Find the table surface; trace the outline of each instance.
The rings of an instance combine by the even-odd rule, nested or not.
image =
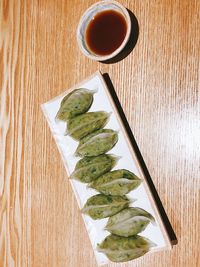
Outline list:
[[[47,0],[34,1],[10,0],[0,2],[0,152],[0,266],[68,267],[96,267],[95,258],[72,190],[67,180],[66,173],[56,146],[41,110],[40,105],[89,76],[97,70],[109,74],[136,140],[177,237],[179,243],[170,251],[163,251],[147,255],[134,261],[135,267],[200,267],[199,249],[200,245],[200,201],[199,195],[200,181],[200,86],[199,78],[200,63],[200,2],[196,0],[145,0],[119,1],[135,14],[139,24],[139,36],[133,51],[124,59],[114,64],[105,64],[92,61],[81,54],[76,43],[76,27],[82,12],[96,1],[88,0],[81,1]],[[111,264],[108,266],[134,266],[133,262],[122,264]]]

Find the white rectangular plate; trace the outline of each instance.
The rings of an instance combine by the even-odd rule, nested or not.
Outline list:
[[[159,213],[155,204],[154,199],[149,188],[136,157],[116,107],[103,78],[99,71],[81,83],[66,91],[62,94],[42,105],[42,108],[50,127],[63,160],[67,173],[68,178],[73,171],[77,162],[80,158],[75,157],[74,153],[77,147],[78,143],[69,136],[64,136],[66,128],[66,123],[62,122],[56,122],[55,119],[56,114],[60,106],[60,103],[63,97],[76,88],[86,88],[90,90],[98,90],[94,95],[94,101],[89,111],[102,111],[111,112],[111,116],[105,128],[108,128],[119,131],[119,138],[118,142],[113,149],[109,151],[109,154],[113,154],[121,157],[114,169],[118,169],[123,168],[131,171],[143,180],[142,184],[136,189],[130,192],[128,195],[130,199],[135,200],[130,206],[139,207],[144,209],[153,215],[156,220],[156,225],[149,224],[145,230],[139,235],[146,237],[156,244],[156,247],[153,247],[150,252],[171,247],[171,243]],[[99,243],[109,234],[107,231],[103,230],[108,219],[104,219],[95,221],[86,215],[82,215],[92,244],[98,265],[102,265],[108,263],[109,261],[105,255],[96,250],[97,243]],[[80,208],[82,208],[89,197],[98,193],[94,190],[90,189],[84,184],[74,180],[68,180],[71,184]]]

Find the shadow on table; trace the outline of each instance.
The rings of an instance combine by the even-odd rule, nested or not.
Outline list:
[[[127,120],[120,103],[108,74],[106,73],[102,75],[106,83],[110,93],[116,105],[124,126],[136,155],[146,179],[148,185],[151,191],[156,204],[166,229],[169,237],[171,241],[172,245],[176,245],[178,242],[176,235],[168,218],[161,201],[154,185],[151,177],[145,163],[143,158],[138,147],[135,139]]]
[[[131,20],[131,32],[129,40],[126,46],[125,47],[118,55],[111,59],[104,61],[102,61],[102,63],[107,64],[111,64],[116,63],[122,60],[128,56],[131,53],[135,46],[137,42],[139,35],[139,26],[138,21],[134,14],[129,10],[127,9],[128,12],[130,16]]]

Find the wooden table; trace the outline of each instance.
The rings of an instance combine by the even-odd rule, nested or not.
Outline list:
[[[67,180],[66,173],[56,146],[41,110],[40,105],[59,94],[65,89],[79,82],[97,70],[109,74],[147,166],[178,239],[178,244],[170,251],[157,252],[126,264],[112,264],[108,266],[167,267],[200,267],[199,249],[200,245],[200,200],[199,196],[200,182],[200,100],[199,62],[200,58],[200,2],[196,0],[150,0],[119,1],[135,14],[139,24],[139,36],[135,47],[128,57],[114,64],[105,64],[91,61],[81,54],[76,43],[76,27],[83,10],[96,1],[32,0],[1,0],[0,5],[0,80],[1,84],[0,107],[0,260],[0,266],[19,267],[29,266],[36,267],[96,267],[94,255],[72,190]]]

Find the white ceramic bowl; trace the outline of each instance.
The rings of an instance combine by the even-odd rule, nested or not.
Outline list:
[[[115,1],[105,0],[106,1],[101,1],[94,4],[87,9],[81,18],[77,29],[77,41],[80,48],[83,54],[92,59],[98,61],[104,61],[110,59],[114,57],[121,52],[127,43],[129,39],[131,31],[131,22],[129,14],[126,8],[119,3]],[[94,53],[90,50],[89,49],[86,43],[85,37],[85,33],[88,25],[95,15],[100,12],[104,11],[106,10],[114,10],[122,14],[126,21],[127,25],[127,30],[126,35],[122,43],[115,51],[108,55],[102,56],[98,55]]]

